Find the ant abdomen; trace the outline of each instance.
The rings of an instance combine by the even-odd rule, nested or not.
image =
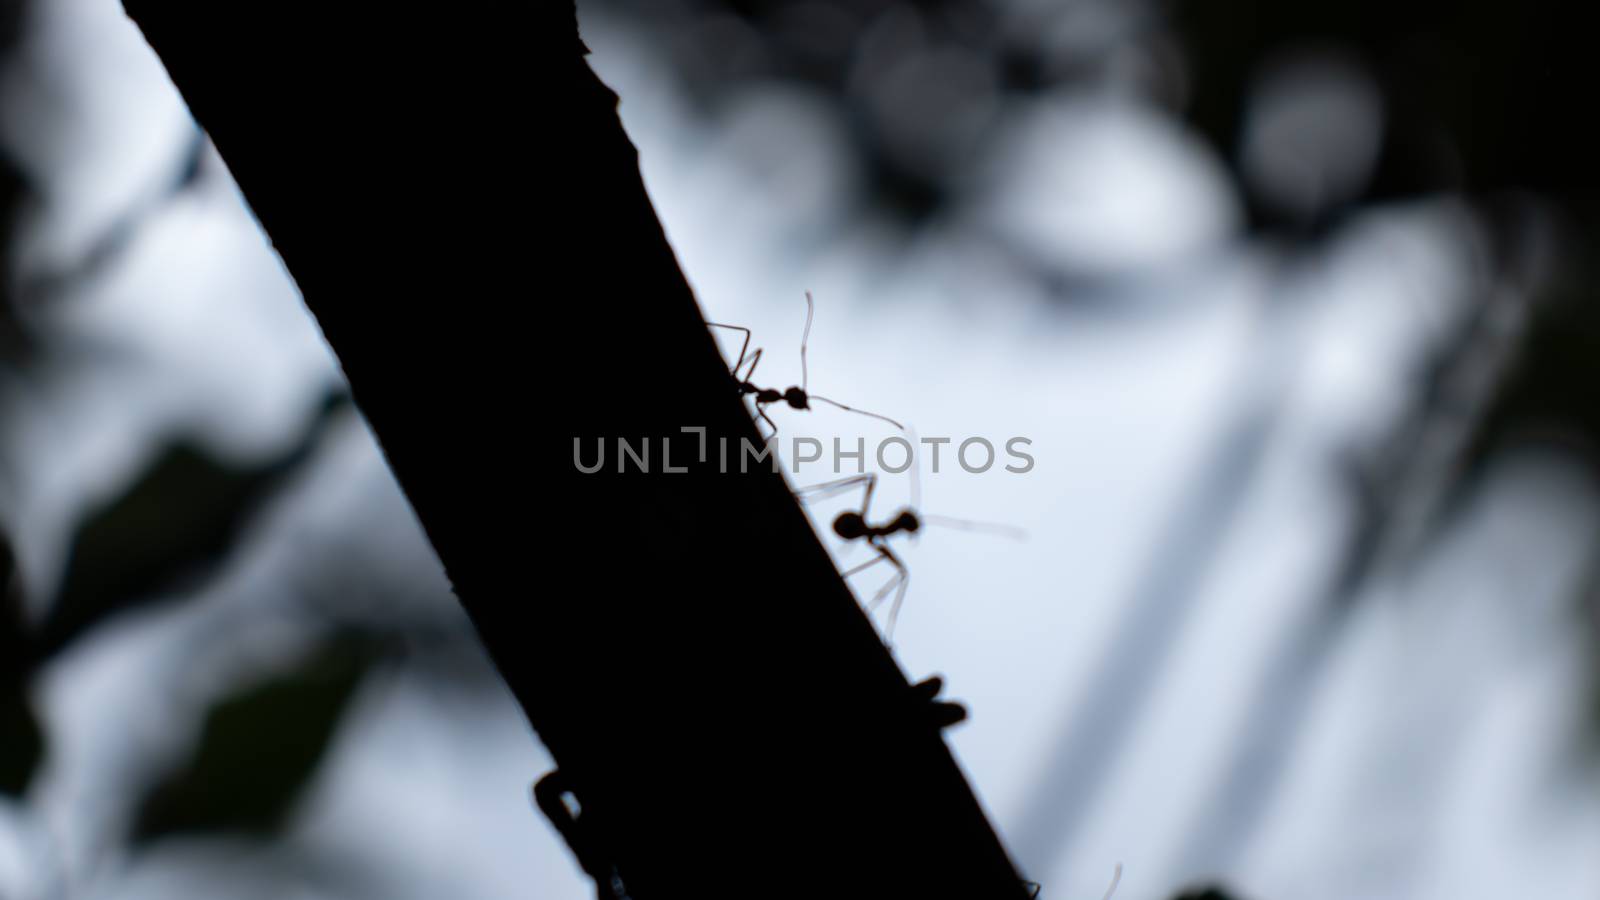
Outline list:
[[[787,389],[783,395],[783,399],[793,408],[799,410],[809,410],[808,394],[800,387],[795,386]]]

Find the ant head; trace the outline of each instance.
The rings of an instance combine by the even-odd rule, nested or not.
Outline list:
[[[916,515],[909,509],[904,509],[897,516],[892,525],[895,530],[910,533],[916,533],[920,528],[920,521]]]
[[[801,387],[790,387],[784,392],[783,399],[793,408],[799,410],[809,410],[808,395]]]
[[[867,534],[867,527],[863,516],[857,512],[850,511],[842,513],[836,518],[833,524],[833,529],[838,536],[847,540],[857,539]]]

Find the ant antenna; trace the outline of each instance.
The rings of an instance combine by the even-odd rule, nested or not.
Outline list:
[[[848,406],[828,398],[809,393],[807,352],[810,333],[814,317],[814,299],[812,293],[808,290],[804,292],[807,304],[807,317],[804,329],[800,353],[802,369],[802,378],[801,391],[807,394],[809,399],[823,402],[840,409],[881,420],[904,431],[904,426],[895,420],[883,415]]]
[[[916,448],[918,443],[915,429],[907,427],[907,432],[913,447],[913,465],[911,469],[911,496],[910,508],[914,510],[922,523],[936,525],[964,530],[989,533],[1021,540],[1026,538],[1026,533],[1020,529],[1007,525],[962,519],[934,514],[926,514],[921,511],[920,486],[920,461]],[[915,540],[919,535],[914,532],[911,539]]]
[[[1123,866],[1120,862],[1115,865],[1113,880],[1103,896],[1102,900],[1110,900],[1119,885],[1123,872]]]
[[[809,336],[814,315],[814,302],[811,292],[808,290],[804,292],[807,303],[807,317],[802,339],[800,354],[802,367],[802,391],[807,391],[808,385],[807,351]]]
[[[911,469],[911,506],[922,523],[963,530],[993,534],[1019,540],[1026,540],[1027,534],[1024,530],[1008,525],[956,518],[921,512],[920,491],[920,462],[917,451],[918,441],[914,428],[904,428],[912,442],[913,465]],[[913,534],[913,540],[918,536]]]
[[[911,507],[920,511],[920,460],[917,448],[919,442],[914,428],[908,427],[903,429],[909,437],[911,446]]]
[[[809,399],[823,402],[843,410],[881,420],[894,426],[898,429],[904,430],[904,426],[899,422],[886,416],[857,408],[848,406],[828,398],[813,394],[809,394]]]
[[[924,514],[917,513],[923,523],[962,530],[988,533],[1024,541],[1028,534],[1022,529],[1002,524],[961,519],[944,516]]]

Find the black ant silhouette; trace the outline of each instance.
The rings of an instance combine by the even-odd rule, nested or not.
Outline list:
[[[958,702],[938,699],[944,685],[942,676],[934,675],[911,686],[913,698],[913,708],[917,710],[923,721],[940,730],[958,724],[967,718],[966,708]]]
[[[780,392],[774,388],[763,388],[754,384],[752,380],[763,351],[760,347],[749,353],[749,347],[752,336],[750,329],[741,326],[707,322],[708,326],[741,331],[745,335],[738,360],[730,371],[742,396],[754,395],[756,414],[773,430],[769,440],[776,436],[778,427],[765,412],[765,406],[783,401],[796,410],[810,410],[809,401],[814,400],[823,402],[843,410],[881,420],[904,430],[900,423],[886,416],[848,406],[828,398],[808,392],[807,348],[814,312],[814,301],[810,292],[806,290],[807,317],[801,345],[802,384]],[[740,372],[748,358],[749,368],[741,377]]]
[[[867,606],[869,612],[874,611],[893,590],[896,594],[889,613],[886,635],[891,637],[909,584],[910,573],[904,562],[888,547],[887,538],[900,533],[916,536],[925,524],[999,534],[1021,540],[1027,536],[1022,530],[1007,526],[919,513],[919,483],[916,462],[913,458],[911,505],[901,509],[887,523],[874,525],[867,518],[877,482],[876,472],[856,475],[799,489],[796,494],[811,499],[821,499],[865,485],[860,510],[848,510],[838,515],[832,525],[834,532],[845,540],[864,540],[878,555],[841,573],[841,577],[847,578],[881,562],[888,562],[897,573],[879,589]]]

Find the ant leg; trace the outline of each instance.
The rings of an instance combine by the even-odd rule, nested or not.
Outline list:
[[[736,376],[738,371],[743,365],[752,335],[751,329],[741,326],[710,322],[706,322],[706,326],[740,331],[744,333],[743,343],[738,360],[731,370]]]
[[[899,586],[900,583],[903,579],[901,573],[896,572],[873,596],[871,601],[867,605],[869,612],[877,609],[882,603],[889,593]]]
[[[864,570],[876,564],[884,561],[883,555],[875,555],[870,559],[845,571],[840,574],[841,578],[847,578]]]
[[[907,430],[905,426],[896,420],[880,414],[848,406],[828,398],[813,394],[808,394],[808,399],[824,402],[842,410],[877,419],[892,425],[903,432]]]
[[[869,606],[870,610],[881,603],[891,590],[895,590],[895,598],[891,606],[887,626],[886,637],[892,635],[908,585],[910,574],[908,569],[903,563],[888,547],[881,544],[873,544],[882,556],[897,569],[896,575],[880,589]]]
[[[903,569],[898,578],[898,587],[895,598],[890,607],[886,637],[892,637],[909,584],[910,572]]]
[[[755,404],[756,415],[771,428],[771,433],[764,438],[763,445],[769,444],[776,438],[778,431],[778,427],[772,419],[765,413],[764,404],[757,402]]]
[[[734,372],[734,377],[741,382],[749,383],[753,378],[757,366],[762,356],[763,348],[757,348],[751,354],[749,360],[749,369],[741,376],[736,368]]]
[[[707,326],[732,329],[744,332],[745,336],[738,359],[730,369],[730,373],[736,382],[747,383],[751,380],[764,350],[759,347],[752,351],[748,350],[751,337],[750,330],[741,326],[729,325],[719,323],[707,322]],[[750,368],[741,375],[741,371],[748,360]]]
[[[871,558],[841,573],[841,578],[847,578],[886,560],[896,565],[899,569],[896,575],[883,587],[878,590],[871,600],[864,605],[866,611],[869,615],[879,606],[890,590],[905,580],[905,570],[886,549],[874,543],[873,548],[879,552]],[[898,613],[899,598],[898,597],[892,612]],[[893,617],[892,615],[888,633],[892,633]]]
[[[876,483],[876,473],[865,473],[796,489],[795,495],[815,499],[823,499],[852,489],[859,485],[865,485],[861,514],[866,515]]]

